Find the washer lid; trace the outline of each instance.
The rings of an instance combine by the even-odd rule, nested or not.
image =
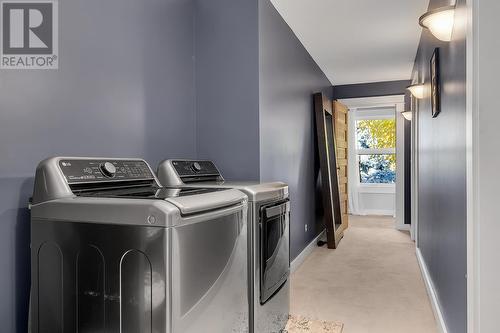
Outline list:
[[[156,186],[148,186],[137,186],[106,189],[97,189],[78,192],[75,191],[75,194],[80,197],[111,198],[136,199],[152,199],[163,200],[171,198],[202,195],[203,194],[221,191],[224,189],[206,188],[164,188]]]
[[[132,199],[165,200],[173,204],[180,210],[182,215],[193,214],[229,206],[241,203],[246,200],[246,196],[241,192],[236,190],[217,188],[164,188],[153,186],[147,186],[145,187],[132,187],[81,192],[76,195],[80,197],[107,198]]]

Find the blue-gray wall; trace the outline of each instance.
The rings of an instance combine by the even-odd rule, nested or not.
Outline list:
[[[197,141],[198,157],[214,160],[226,179],[236,179],[259,180],[259,97],[258,86],[259,82],[258,63],[258,1],[238,0],[196,0],[196,71]]]
[[[226,179],[268,180],[279,180],[287,182],[290,186],[292,201],[291,245],[293,259],[324,227],[316,205],[320,200],[315,196],[318,171],[314,158],[314,125],[312,97],[313,92],[323,91],[331,98],[331,84],[269,1],[223,0],[206,1],[198,0],[195,7],[195,69],[197,124],[197,157],[215,160]],[[308,233],[304,231],[306,222],[309,227]]]
[[[406,93],[406,88],[410,85],[411,81],[409,80],[383,81],[366,83],[362,83],[342,85],[338,85],[334,86],[333,91],[334,99],[354,98],[367,97],[371,97],[395,95],[400,95]]]
[[[267,0],[261,0],[259,4],[259,23],[260,121],[260,178],[264,181],[280,180],[289,183],[291,202],[291,257],[295,258],[324,227],[317,204],[322,202],[317,189],[318,165],[315,161],[315,126],[312,94],[321,91],[331,98],[332,92],[331,84],[271,3]],[[304,224],[308,224],[308,231],[305,232]]]
[[[34,170],[38,161],[51,155],[143,156],[153,164],[168,156],[192,157],[196,155],[194,89],[192,57],[194,53],[193,38],[193,2],[186,0],[126,0],[88,1],[69,0],[60,5],[60,70],[1,70],[0,75],[0,318],[2,332],[26,332],[29,283],[29,213],[25,207],[32,190]]]
[[[419,161],[418,208],[418,245],[433,281],[449,333],[461,333],[466,332],[466,189],[466,101],[465,92],[466,72],[465,13],[465,0],[458,0],[452,43],[440,42],[424,30],[420,42],[416,58],[415,69],[424,80],[429,83],[429,62],[434,48],[439,46],[441,59],[442,101],[442,112],[435,118],[431,118],[430,101],[429,96],[419,101],[418,112],[419,141],[418,146]],[[431,0],[430,9],[449,4],[447,0]]]
[[[55,71],[2,71],[0,77],[0,266],[0,321],[5,332],[26,332],[29,288],[29,213],[25,206],[32,191],[34,170],[39,161],[51,155],[127,156],[145,158],[154,166],[164,158],[209,158],[216,161],[228,179],[283,180],[290,184],[292,199],[292,256],[297,255],[322,227],[316,212],[314,195],[317,170],[314,160],[314,145],[312,93],[320,90],[331,94],[329,82],[268,1],[222,0],[205,1],[199,0],[110,0],[106,2],[69,0],[60,6],[60,69]],[[258,69],[273,68],[276,78]],[[305,222],[311,227],[307,234],[303,232]],[[259,98],[259,83],[265,87]]]

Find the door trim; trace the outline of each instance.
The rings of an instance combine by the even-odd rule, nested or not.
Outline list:
[[[394,211],[388,215],[395,215],[396,219],[395,228],[399,230],[408,230],[412,225],[405,225],[404,220],[405,212],[404,185],[404,136],[401,127],[404,126],[403,117],[400,112],[404,110],[404,94],[400,94],[398,95],[394,95],[371,97],[352,98],[340,99],[339,101],[348,107],[349,110],[360,109],[372,107],[380,107],[395,108],[396,132],[397,136],[396,149],[396,155],[397,163],[396,170],[397,174],[396,179],[396,184],[394,184],[396,202]]]
[[[475,0],[466,0],[467,19],[466,42],[466,165],[466,204],[467,208],[466,225],[467,259],[467,332],[471,333],[476,332],[480,332],[480,305],[479,301],[480,293],[478,263],[479,265],[479,254],[478,229],[479,220],[478,203],[479,199],[478,182],[478,169],[479,139],[478,141],[479,130],[478,111],[479,113],[478,98],[478,51],[479,53],[477,39],[478,29],[478,13],[479,1]]]

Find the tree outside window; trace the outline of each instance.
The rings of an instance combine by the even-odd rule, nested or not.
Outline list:
[[[373,183],[384,184],[394,184],[396,179],[396,157],[395,153],[396,141],[396,125],[395,118],[388,118],[386,119],[361,119],[356,121],[356,131],[357,151],[359,167],[360,183],[365,184]]]

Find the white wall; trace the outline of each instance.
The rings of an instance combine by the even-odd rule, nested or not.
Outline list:
[[[410,226],[405,225],[405,183],[404,179],[405,175],[405,142],[404,138],[405,132],[405,120],[401,112],[405,111],[404,107],[404,97],[402,97],[403,103],[396,103],[396,115],[395,113],[396,121],[396,176],[395,199],[395,209],[396,225],[401,229],[405,229]]]
[[[371,189],[369,188],[360,188],[358,193],[359,203],[359,215],[386,215],[395,216],[395,212],[396,210],[395,206],[396,198],[395,190],[394,186],[391,188],[386,189],[382,188]]]
[[[498,81],[500,77],[500,50],[498,14],[500,10],[500,1],[469,0],[467,5],[473,4],[472,20],[473,24],[467,38],[469,44],[472,36],[473,42],[468,49],[468,83],[469,87],[468,96],[474,96],[468,107],[469,115],[468,140],[470,151],[468,162],[468,236],[469,246],[468,250],[469,300],[469,332],[479,332],[483,333],[498,332],[500,325],[499,311],[500,307],[500,238],[499,197],[500,179],[499,175],[500,155],[496,152],[500,136],[500,118],[498,88]]]

